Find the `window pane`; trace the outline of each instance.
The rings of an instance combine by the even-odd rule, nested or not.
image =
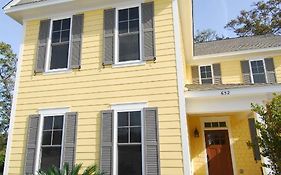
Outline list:
[[[201,72],[201,78],[207,78],[207,74],[205,72]]]
[[[55,43],[60,42],[60,32],[53,32],[52,35],[52,43]]]
[[[128,33],[128,22],[120,22],[119,25],[119,34]]]
[[[52,51],[51,62],[50,69],[51,69],[68,68],[68,58],[69,44],[67,43],[68,44],[64,44],[54,45],[52,47]]]
[[[140,111],[136,111],[134,112],[130,112],[130,126],[141,126],[141,112]]]
[[[63,31],[61,34],[61,42],[69,41],[69,38],[70,30],[65,30],[67,31]]]
[[[139,21],[137,20],[133,21],[130,21],[129,26],[130,32],[138,32],[139,30]]]
[[[62,131],[54,131],[53,134],[53,140],[52,145],[61,145],[62,139]]]
[[[202,84],[212,84],[212,79],[203,79],[201,80]]]
[[[226,122],[219,122],[219,126],[222,127],[226,127]]]
[[[60,167],[61,150],[61,147],[44,147],[46,148],[42,148],[41,165],[41,170],[46,170],[53,166],[58,167]]]
[[[118,146],[118,174],[121,175],[141,175],[142,173],[142,158],[141,145],[136,145],[132,146]]]
[[[70,29],[70,18],[66,19],[64,19],[62,25],[62,30]]]
[[[138,7],[134,7],[136,8],[130,8],[129,11],[129,19],[131,20],[140,18],[139,17],[139,12]]]
[[[51,130],[53,126],[53,116],[48,116],[50,117],[44,117],[44,125],[43,129],[46,130]]]
[[[119,112],[118,115],[118,126],[128,126],[128,112]]]
[[[266,81],[265,74],[255,74],[253,75],[254,81],[254,83],[266,83]]]
[[[212,127],[218,127],[219,125],[219,123],[217,122],[212,122]]]
[[[57,116],[53,119],[55,120],[54,123],[54,129],[62,129],[63,127],[63,116]]]
[[[53,31],[57,31],[61,30],[61,20],[55,20],[57,21],[53,21],[53,28],[52,29]]]
[[[119,21],[124,21],[128,20],[128,9],[123,9],[125,10],[119,10]]]
[[[52,132],[50,131],[43,131],[42,145],[51,145],[51,138]]]
[[[140,54],[139,47],[140,49],[139,42],[139,34],[130,34],[132,35],[120,36],[119,37],[119,62],[129,61],[134,60],[139,60],[140,58]]]
[[[207,72],[211,72],[211,66],[206,66],[206,70]]]
[[[133,127],[135,128],[130,128],[130,143],[141,143],[141,127]]]
[[[128,143],[128,129],[126,128],[119,128],[118,131],[118,143]]]

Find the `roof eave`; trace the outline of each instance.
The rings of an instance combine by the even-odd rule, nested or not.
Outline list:
[[[281,54],[281,47],[273,47],[271,48],[257,49],[247,50],[231,52],[220,53],[214,54],[209,54],[203,55],[193,56],[193,60],[200,60],[216,58],[221,58],[221,57],[225,58],[229,57],[229,58],[233,57],[242,56],[247,56],[254,53],[259,54],[266,53],[264,54],[272,53],[273,55],[277,54]],[[270,54],[269,56],[271,56]]]
[[[23,21],[26,15],[31,13],[33,9],[34,10],[35,10],[41,7],[44,7],[58,4],[74,1],[72,0],[48,0],[50,1],[45,1],[38,3],[23,4],[21,5],[16,6],[16,1],[13,1],[9,3],[5,6],[3,8],[5,14],[12,18],[16,21],[21,24],[23,24]]]

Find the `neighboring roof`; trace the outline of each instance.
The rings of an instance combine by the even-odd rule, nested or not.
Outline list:
[[[281,35],[258,35],[260,36],[255,36],[243,37],[228,39],[213,41],[206,42],[202,43],[195,43],[194,46],[194,55],[197,56],[213,54],[224,53],[232,52],[249,50],[258,49],[272,48],[277,47],[281,47]]]
[[[218,85],[212,84],[188,84],[185,86],[187,89],[187,91],[201,91],[218,90],[234,89],[243,88],[259,87],[263,87],[274,86],[281,85],[280,83],[276,83],[274,84],[222,84]]]

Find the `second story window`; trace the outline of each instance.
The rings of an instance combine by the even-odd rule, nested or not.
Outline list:
[[[69,56],[70,38],[70,34],[71,18],[65,18],[67,19],[55,20],[52,23],[51,36],[50,57],[49,66],[49,70],[62,69],[66,69],[68,68],[69,60]]]
[[[265,69],[264,60],[252,60],[254,61],[250,61],[250,65],[252,76],[252,82],[255,83],[264,83],[268,82],[266,80],[266,73]]]
[[[200,78],[201,84],[213,84],[213,79],[212,66],[210,65],[208,66],[199,66]]]
[[[126,9],[118,10],[118,38],[119,42],[118,44],[119,48],[118,49],[118,53],[119,53],[117,62],[121,62],[132,61],[140,60],[140,23],[139,25],[140,21],[139,7],[133,7],[135,8],[130,8]]]

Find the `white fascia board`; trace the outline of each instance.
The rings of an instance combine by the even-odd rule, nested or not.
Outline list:
[[[49,1],[45,1],[34,3],[24,4],[17,6],[13,6],[15,5],[20,1],[14,1],[15,3],[12,2],[12,3],[4,8],[4,12],[7,13],[11,13],[21,11],[28,10],[36,8],[45,6],[54,5],[62,3],[74,1],[72,0],[47,0]]]
[[[197,91],[187,91],[185,92],[185,96],[187,99],[194,98],[220,97],[239,96],[245,96],[259,94],[276,93],[281,92],[281,85],[273,85],[269,86],[253,87],[237,88],[229,89],[215,90]],[[223,92],[224,94],[224,95],[222,94]]]

